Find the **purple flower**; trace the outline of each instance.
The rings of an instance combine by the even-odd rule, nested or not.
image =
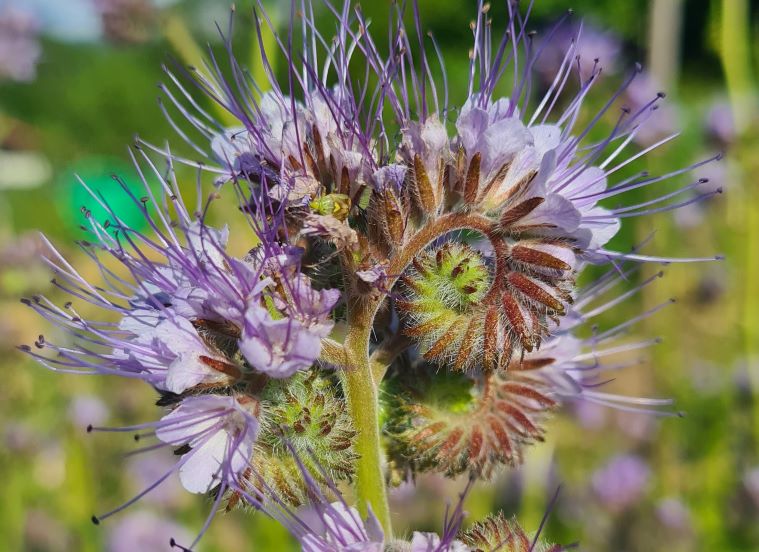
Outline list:
[[[324,472],[318,475],[327,479],[326,487],[338,500],[328,500],[322,487],[308,470],[298,456],[293,454],[299,473],[307,487],[310,503],[296,512],[285,506],[276,496],[264,480],[259,483],[267,490],[262,497],[247,497],[265,513],[281,522],[300,543],[303,552],[382,552],[387,544],[390,549],[407,550],[411,552],[465,552],[470,550],[456,539],[464,519],[463,503],[472,486],[472,480],[460,495],[456,507],[446,513],[441,537],[434,533],[414,533],[411,541],[395,540],[387,543],[382,529],[370,507],[365,519],[345,501],[340,491]]]
[[[109,409],[101,399],[92,395],[78,395],[72,401],[69,408],[69,416],[73,423],[81,427],[85,427],[88,425],[100,425],[104,423],[109,414]]]
[[[751,498],[754,502],[757,508],[759,508],[759,466],[750,469],[745,472],[743,476],[743,483]]]
[[[240,350],[250,364],[257,370],[275,378],[287,378],[299,370],[309,368],[319,355],[321,346],[320,336],[307,329],[300,321],[290,318],[274,319],[264,307],[252,306],[246,316],[246,322],[240,342]]]
[[[192,493],[206,493],[214,487],[234,480],[249,464],[259,427],[258,421],[248,408],[236,398],[213,395],[187,397],[179,405],[156,424],[156,437],[162,442],[179,447],[187,447],[188,451],[183,454],[179,463],[180,480],[185,488]]]
[[[88,431],[103,431],[130,432],[150,430],[148,435],[157,438],[158,444],[148,446],[138,452],[148,452],[168,446],[174,447],[174,455],[179,458],[169,469],[134,497],[118,507],[102,515],[92,517],[93,522],[97,524],[126,508],[161,485],[173,474],[177,472],[183,487],[191,493],[205,493],[217,488],[214,506],[209,517],[209,521],[218,509],[222,498],[229,489],[238,489],[242,473],[249,468],[254,446],[259,430],[259,423],[256,415],[260,405],[248,396],[212,395],[196,395],[185,398],[159,421],[135,426],[116,428],[88,427]],[[207,527],[207,523],[193,545],[199,540]]]
[[[562,25],[553,32],[549,30],[547,34],[548,38],[540,44],[543,49],[535,64],[536,69],[543,79],[549,83],[553,81],[556,74],[560,72],[562,64],[570,63],[578,66],[581,78],[588,79],[597,67],[601,67],[605,74],[614,74],[618,72],[622,47],[619,37],[612,32],[603,30],[584,21],[582,24]]]
[[[349,507],[343,502],[335,502],[314,508],[310,514],[315,519],[311,530],[303,535],[300,540],[303,552],[383,552],[384,534],[377,520],[371,512],[364,521],[356,509]]]
[[[177,394],[200,384],[225,384],[241,376],[241,368],[231,363],[217,352],[211,351],[191,322],[168,311],[161,315],[159,310],[132,311],[122,319],[118,327],[128,333],[124,339],[129,345],[122,348],[116,348],[113,354],[117,361],[121,360],[121,367],[154,376],[148,380],[158,388],[167,390]]]
[[[435,533],[415,532],[413,534],[410,545],[410,552],[468,552],[470,549],[460,541],[455,540],[445,545],[441,541],[440,536]]]
[[[131,513],[119,521],[109,533],[107,548],[107,552],[133,552],[138,550],[142,552],[167,552],[171,550],[170,541],[174,539],[181,541],[189,541],[189,533],[184,527],[162,518],[154,513],[144,510]]]
[[[708,110],[706,118],[706,129],[709,136],[719,144],[728,145],[732,144],[736,137],[735,123],[732,109],[729,103],[726,99],[717,99],[711,105]]]
[[[650,477],[650,470],[648,466],[640,457],[633,455],[621,455],[613,458],[606,466],[595,472],[592,479],[592,489],[603,506],[617,512],[622,511],[632,506],[642,497]]]
[[[12,6],[0,7],[0,80],[7,79],[18,81],[30,81],[35,78],[37,65],[42,53],[42,49],[38,39],[39,27],[38,23],[31,14]]]
[[[663,103],[656,101],[657,96],[663,96],[660,86],[650,74],[643,72],[640,76],[632,81],[625,92],[625,98],[632,113],[641,113],[640,122],[633,134],[636,142],[645,147],[650,147],[662,140],[668,140],[675,133],[679,118],[676,108],[670,103]]]
[[[651,416],[673,416],[679,414],[671,410],[673,400],[627,396],[603,391],[602,387],[609,379],[609,374],[638,364],[639,360],[630,358],[630,354],[656,345],[658,340],[647,339],[619,342],[620,338],[630,326],[672,304],[671,299],[645,313],[608,328],[597,328],[593,320],[636,295],[643,289],[656,283],[664,274],[660,272],[644,280],[634,288],[620,292],[616,290],[635,274],[635,268],[624,270],[616,266],[577,292],[572,308],[561,323],[551,328],[551,334],[537,350],[525,354],[520,364],[531,368],[532,377],[545,384],[554,397],[567,402],[575,402],[576,416],[588,427],[598,429],[604,422],[604,415],[599,407],[611,407],[627,422],[634,420],[650,429]],[[591,336],[581,338],[590,329]]]
[[[131,458],[126,467],[129,488],[138,491],[150,486],[168,472],[172,472],[176,462],[176,457],[171,450],[166,450],[159,453],[136,455]],[[172,475],[163,482],[159,493],[152,493],[144,496],[144,501],[169,509],[181,505],[187,496],[177,476]]]
[[[689,510],[683,502],[678,499],[673,497],[665,498],[658,502],[656,509],[656,515],[660,522],[666,527],[673,530],[683,532],[689,530],[691,522]]]
[[[300,321],[305,327],[309,329],[310,333],[319,337],[327,337],[335,324],[329,317],[334,308],[341,298],[341,292],[336,289],[327,289],[317,290],[313,288],[309,279],[303,274],[299,274],[287,283],[286,288],[277,300],[286,303],[291,302],[294,306],[292,313],[292,317]]]
[[[662,98],[637,66],[600,110],[584,114],[587,99],[601,74],[600,64],[582,59],[595,40],[612,64],[620,47],[610,36],[569,42],[540,93],[533,99],[532,74],[550,51],[533,42],[524,18],[507,2],[509,32],[494,37],[486,5],[478,3],[466,89],[450,96],[443,58],[434,39],[429,54],[415,3],[415,30],[405,28],[402,10],[394,11],[389,40],[375,41],[361,11],[326,5],[336,18],[336,38],[321,36],[308,3],[291,19],[303,24],[284,40],[274,33],[288,70],[286,84],[278,82],[263,44],[261,61],[267,82],[254,83],[233,57],[231,37],[224,37],[225,61],[212,54],[205,70],[186,73],[205,99],[196,99],[180,78],[167,71],[164,114],[192,152],[192,158],[141,141],[135,148],[135,166],[144,184],[143,198],[123,186],[150,228],[145,233],[127,225],[95,189],[91,201],[106,212],[100,221],[84,206],[88,239],[79,244],[103,278],[91,283],[51,246],[46,262],[56,273],[54,284],[71,298],[62,307],[40,295],[24,302],[67,334],[60,344],[41,336],[24,350],[55,371],[141,378],[159,393],[158,405],[169,409],[160,420],[114,431],[146,431],[158,441],[139,450],[172,449],[177,461],[132,500],[94,521],[118,512],[178,472],[182,485],[192,493],[211,493],[215,502],[208,522],[226,498],[260,510],[281,522],[308,551],[382,550],[386,539],[371,509],[364,519],[342,498],[326,470],[310,475],[289,445],[288,431],[313,454],[335,455],[334,472],[362,477],[382,469],[379,455],[354,463],[352,436],[387,439],[387,450],[400,455],[396,468],[420,471],[424,465],[452,474],[467,471],[486,477],[497,465],[522,462],[522,447],[542,439],[544,416],[562,400],[582,400],[627,412],[656,411],[670,401],[617,395],[600,390],[608,372],[627,366],[607,359],[650,346],[655,341],[619,342],[616,337],[656,308],[604,330],[580,328],[656,279],[610,297],[606,294],[632,273],[625,262],[666,262],[674,259],[606,249],[624,219],[686,207],[715,194],[697,181],[651,195],[644,192],[707,162],[659,175],[632,172],[631,164],[673,139]],[[355,386],[395,378],[389,389],[414,392],[415,382],[453,368],[481,407],[454,413],[420,404],[394,410],[414,413],[413,419],[393,420],[379,432],[374,405],[366,404],[368,417],[356,416]],[[642,494],[649,471],[639,458],[618,457],[594,477],[594,490],[606,507],[623,510]],[[411,542],[386,543],[416,552],[466,549],[457,539],[463,516],[462,498],[440,534],[416,533]],[[327,401],[346,398],[353,421],[326,446],[318,439],[332,433],[335,417],[316,413]],[[210,226],[218,196],[224,192],[236,198],[244,225]],[[175,164],[198,170],[195,206],[185,204]],[[360,369],[339,394],[319,372],[325,363],[342,370]],[[281,495],[300,471],[308,507],[297,513]],[[574,283],[587,263],[610,264],[609,272],[581,290]],[[496,533],[505,528],[526,543],[524,532],[501,515],[482,524]],[[308,381],[308,407],[291,400],[298,381]],[[217,121],[205,106],[210,101],[235,121]],[[453,242],[475,232],[483,247]],[[214,177],[215,188],[206,195],[201,170]],[[509,93],[500,95],[502,76],[513,71]],[[253,19],[258,39],[267,15]],[[412,366],[393,366],[398,358],[413,359]],[[459,106],[449,106],[449,96],[466,98]],[[397,420],[404,435],[386,431]],[[249,227],[230,240],[230,228]],[[367,71],[364,79],[354,78],[359,66]],[[365,390],[374,401],[379,387]],[[598,127],[612,115],[606,132]]]

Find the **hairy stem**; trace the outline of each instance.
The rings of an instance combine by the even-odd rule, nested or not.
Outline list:
[[[343,367],[343,385],[350,413],[357,435],[354,446],[359,457],[356,468],[358,506],[363,515],[370,507],[383,527],[387,539],[393,537],[383,467],[383,453],[380,440],[378,385],[387,368],[387,364],[394,356],[389,350],[390,356],[380,353],[370,358],[369,351],[370,337],[375,317],[384,299],[384,293],[367,298],[355,297],[349,299],[348,331],[342,348],[335,342],[327,340],[322,351],[322,361]],[[413,258],[436,239],[458,229],[470,229],[489,234],[492,230],[492,223],[484,216],[472,214],[456,213],[443,216],[423,226],[391,260],[388,272],[393,275],[387,288],[391,289]]]
[[[354,447],[359,457],[356,468],[357,484],[356,488],[359,509],[364,516],[370,507],[384,529],[386,539],[392,538],[392,530],[382,463],[382,450],[380,442],[379,413],[377,386],[374,380],[369,354],[369,340],[374,314],[363,307],[352,311],[349,329],[345,342],[345,350],[347,358],[347,368],[344,372],[344,388],[350,413],[357,435]]]

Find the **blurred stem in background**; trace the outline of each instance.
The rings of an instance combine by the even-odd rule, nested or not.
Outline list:
[[[679,74],[679,66],[682,22],[683,0],[652,0],[649,11],[649,34],[648,57],[647,63],[648,69],[658,84],[666,90],[671,91],[676,86]]]
[[[199,68],[205,66],[205,55],[203,50],[194,39],[183,18],[177,14],[168,14],[163,25],[163,32],[165,37],[180,60],[184,65]],[[235,125],[236,119],[218,103],[214,102],[213,108],[222,125],[228,126]]]
[[[752,152],[756,143],[756,132],[749,133],[756,118],[757,111],[755,90],[751,70],[749,25],[750,13],[748,0],[722,0],[721,27],[721,44],[720,51],[735,128],[740,144],[735,153],[741,176],[746,185],[743,191],[745,209],[744,232],[745,255],[743,271],[742,308],[742,328],[745,358],[754,396],[754,439],[759,448],[759,396],[759,193],[756,182],[748,176],[756,174],[757,162]],[[735,259],[736,265],[741,263]]]
[[[671,96],[675,96],[681,61],[680,50],[683,9],[683,0],[651,0],[648,13],[647,60],[646,71],[652,79],[653,85]],[[672,269],[660,285],[647,287],[642,293],[644,309],[649,310],[678,295],[683,288],[682,273]],[[651,360],[654,366],[683,366],[682,352],[677,342],[670,342],[667,347],[653,349]],[[678,240],[672,219],[668,214],[660,214],[652,218],[657,242],[663,244],[677,244]],[[666,329],[677,322],[677,312],[673,309],[665,309],[661,314],[646,321],[646,327],[655,335],[668,335],[668,339],[679,339],[680,335],[671,335]],[[650,174],[661,174],[665,172],[669,160],[660,153],[646,157]],[[637,225],[637,243],[643,243],[651,237],[652,225]],[[661,270],[659,266],[650,265],[642,267],[641,275],[651,274]],[[654,199],[659,193],[650,189],[642,193],[649,195],[647,199]],[[675,384],[672,378],[675,374],[669,374],[666,383],[668,387]],[[675,103],[671,97],[664,101]]]
[[[193,37],[182,16],[176,13],[171,13],[164,19],[163,32],[166,39],[184,65],[198,68],[207,66],[206,61],[207,55]],[[264,66],[256,33],[249,29],[245,33],[245,39],[249,41],[250,58],[247,66],[253,80],[263,93],[267,90],[269,80]],[[273,31],[278,25],[280,17],[277,9],[269,9],[268,14],[272,29],[265,25],[261,25],[261,41],[266,52],[272,52],[276,45],[275,37]],[[218,103],[214,103],[213,107],[221,124],[226,126],[239,125],[239,121]],[[268,60],[272,70],[276,73],[278,56],[269,56]],[[242,15],[232,14],[237,19]],[[232,36],[227,39],[232,40]]]

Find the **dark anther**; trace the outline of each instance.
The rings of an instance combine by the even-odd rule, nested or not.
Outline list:
[[[91,433],[93,430],[94,429],[92,425],[90,423],[86,428],[86,432],[89,433]]]
[[[93,515],[91,518],[91,520],[94,525],[98,525],[100,524],[100,520],[96,517],[98,516]]]

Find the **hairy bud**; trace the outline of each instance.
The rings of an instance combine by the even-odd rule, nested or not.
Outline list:
[[[323,475],[335,480],[344,480],[352,477],[356,455],[351,445],[355,434],[345,407],[345,402],[337,396],[335,385],[329,379],[312,372],[298,374],[288,381],[272,381],[264,392],[264,411],[262,415],[262,433],[258,443],[263,450],[254,457],[253,467],[260,479],[275,488],[287,502],[293,505],[303,504],[307,498],[303,478],[293,456],[289,443],[312,474],[319,479]]]
[[[533,442],[542,440],[544,419],[557,404],[547,393],[546,385],[539,376],[512,370],[505,372],[488,372],[475,381],[460,373],[440,373],[426,377],[424,373],[408,375],[415,399],[402,400],[390,410],[390,432],[397,441],[396,445],[400,456],[408,461],[413,471],[440,471],[452,476],[468,471],[482,478],[490,478],[501,466],[521,464],[523,447]]]
[[[496,515],[491,515],[474,525],[460,536],[460,540],[474,552],[559,552],[562,547],[545,543],[539,540],[533,545],[533,538],[526,533],[515,519],[508,520],[501,511]]]
[[[479,306],[489,287],[489,272],[481,255],[466,245],[451,242],[436,251],[429,251],[414,261],[412,268],[403,279],[407,292],[407,300],[398,304],[407,313],[409,324],[405,333],[419,341],[425,359],[452,363],[455,368],[462,370],[473,366],[481,359],[478,351],[482,350],[484,314]]]

